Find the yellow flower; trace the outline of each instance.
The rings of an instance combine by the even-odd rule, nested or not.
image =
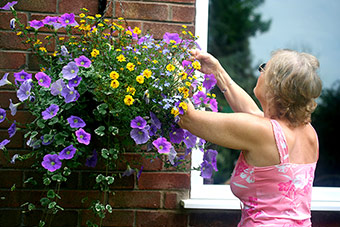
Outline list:
[[[132,32],[129,30],[128,29],[125,33],[128,35],[132,36]]]
[[[46,71],[46,70],[43,66],[40,71],[42,72]]]
[[[62,37],[59,37],[59,40],[64,40],[66,38]]]
[[[179,115],[179,113],[178,109],[174,107],[173,109],[172,107],[171,114],[175,115],[173,116],[175,117]]]
[[[143,64],[142,63],[138,61],[137,64],[139,65]]]
[[[213,92],[212,97],[215,98],[216,98],[216,96]]]
[[[91,19],[89,20],[93,20],[96,19],[92,16],[88,16],[85,18]]]
[[[109,23],[111,21],[108,19],[104,19],[105,24],[106,23]]]
[[[119,81],[117,80],[112,80],[111,83],[111,87],[115,89],[116,88],[119,86]]]
[[[47,52],[46,48],[44,47],[40,47],[39,50],[43,52]]]
[[[127,92],[132,94],[133,95],[134,95],[136,91],[137,90],[133,87],[128,86],[127,91]]]
[[[117,57],[116,58],[119,62],[123,62],[126,61],[126,57],[125,59],[124,55],[120,54],[122,55],[120,55]]]
[[[85,23],[86,21],[82,19],[81,21],[80,19],[80,23]]]
[[[133,31],[135,33],[138,35],[142,32],[141,31],[138,27],[135,27]]]
[[[144,77],[141,75],[140,75],[136,77],[136,81],[141,84],[145,83],[144,82]]]
[[[181,78],[182,80],[186,80],[187,79],[187,75],[189,75],[185,72],[181,72],[180,74],[179,72],[179,76],[183,76]]]
[[[93,28],[92,31],[92,33],[97,33],[98,29],[97,28]]]
[[[186,25],[182,25],[183,28],[187,28],[187,26]]]
[[[167,70],[170,71],[170,72],[175,70],[175,66],[171,64],[168,64],[166,67]]]
[[[192,64],[193,68],[197,70],[201,69],[201,66],[199,62],[198,61],[194,61]]]
[[[110,74],[110,78],[114,80],[117,80],[119,78],[119,74],[115,71],[112,71]]]
[[[20,31],[19,32],[18,31],[16,35],[19,36],[23,33]]]
[[[55,57],[57,55],[58,51],[55,51],[52,55]]]
[[[176,41],[174,40],[170,40],[171,45],[172,44],[176,44]]]
[[[99,27],[103,27],[105,25],[101,23],[98,24]]]
[[[199,91],[202,91],[203,89],[203,87],[201,86],[199,86],[197,87]]]
[[[100,14],[96,14],[95,17],[98,18],[102,17],[102,15]]]
[[[86,12],[89,10],[86,8],[84,8],[80,9]]]
[[[37,39],[35,43],[33,44],[34,46],[37,45],[41,45],[43,43],[39,40],[41,39]]]
[[[129,62],[126,66],[126,68],[130,71],[134,71],[135,67],[135,65],[133,63]]]
[[[126,95],[124,99],[124,103],[129,106],[133,104],[134,100],[132,96],[130,95]]]
[[[120,52],[122,50],[120,49],[116,49],[117,52]]]
[[[147,77],[145,78],[150,78],[152,74],[152,71],[148,69],[145,69],[143,72],[143,76]]]
[[[144,49],[148,49],[148,47],[144,45],[144,46],[141,47]]]
[[[157,64],[159,62],[156,60],[151,61],[155,64]]]
[[[182,31],[182,34],[187,35],[187,32],[186,31]]]
[[[86,14],[82,13],[80,14],[79,15],[80,19],[81,18],[85,17],[85,15]]]
[[[119,17],[118,20],[124,20],[124,18],[123,17]]]
[[[184,83],[189,87],[191,86],[191,83],[189,82]]]
[[[93,57],[97,57],[95,56],[99,55],[99,50],[95,49],[93,49],[91,53],[92,58]]]
[[[184,100],[185,99],[189,97],[189,92],[184,92],[183,95]]]
[[[181,107],[185,112],[188,108],[188,107],[186,103],[185,102],[181,102],[179,105],[179,107]]]

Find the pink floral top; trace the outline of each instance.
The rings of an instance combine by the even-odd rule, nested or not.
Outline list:
[[[230,184],[233,194],[241,200],[241,205],[242,213],[241,220],[238,226],[246,227],[251,226],[282,226],[286,227],[301,226],[311,226],[310,216],[311,200],[312,187],[316,163],[304,164],[298,164],[290,163],[287,143],[281,127],[277,121],[271,120],[272,125],[276,142],[280,156],[280,164],[272,166],[260,167],[252,166],[246,163],[242,151],[233,172]]]

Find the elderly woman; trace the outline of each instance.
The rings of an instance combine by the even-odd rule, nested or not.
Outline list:
[[[242,215],[239,226],[311,226],[310,216],[311,194],[316,164],[318,157],[318,142],[317,135],[310,123],[312,113],[316,107],[315,99],[320,95],[322,87],[321,81],[317,74],[319,63],[315,57],[309,54],[288,50],[279,50],[274,52],[271,59],[259,67],[260,74],[254,92],[261,105],[262,112],[248,94],[235,83],[214,57],[209,54],[194,50],[192,54],[194,58],[200,61],[202,66],[201,71],[208,74],[214,74],[217,80],[217,84],[235,113],[218,113],[196,110],[190,102],[187,112],[182,116],[178,124],[183,128],[200,137],[218,145],[242,151],[232,174],[230,184],[232,191],[241,201]]]

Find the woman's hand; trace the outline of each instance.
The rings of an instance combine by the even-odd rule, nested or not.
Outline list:
[[[180,115],[180,119],[178,123],[179,126],[184,129],[187,129],[187,125],[190,124],[190,118],[191,114],[195,111],[195,109],[192,103],[188,98],[187,101],[187,109],[183,115]]]
[[[208,53],[204,53],[199,50],[195,49],[196,50],[191,50],[191,52],[190,52],[193,58],[199,61],[201,65],[201,67],[200,71],[205,74],[213,74],[215,75],[220,70],[221,66],[218,60],[210,54]]]

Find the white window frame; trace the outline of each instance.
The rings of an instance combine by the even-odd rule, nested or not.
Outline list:
[[[192,170],[191,173],[191,186],[190,199],[181,201],[184,208],[193,209],[217,209],[236,210],[240,209],[240,201],[232,193],[229,185],[206,185],[203,183],[203,179],[200,175],[200,171]],[[311,209],[314,211],[340,211],[340,187],[313,187],[312,192],[312,198]],[[208,12],[209,0],[196,0],[196,9],[195,34],[199,37],[198,42],[203,51],[207,51],[208,35]],[[198,150],[193,150],[191,157],[192,157],[192,167],[196,167],[201,164],[203,157],[203,153]]]

